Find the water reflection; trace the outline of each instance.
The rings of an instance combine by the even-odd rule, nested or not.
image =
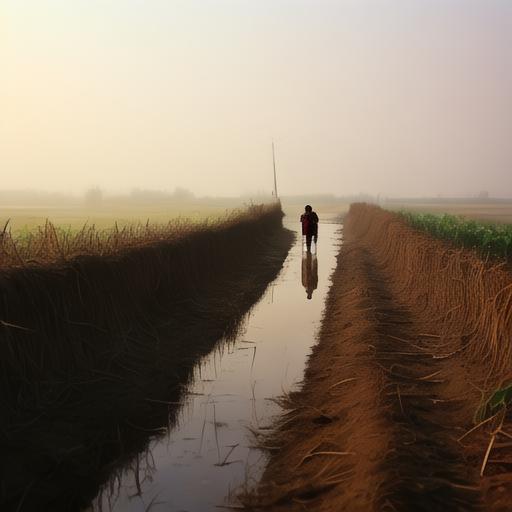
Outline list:
[[[314,290],[316,290],[318,285],[318,264],[317,255],[312,253],[308,251],[309,252],[303,252],[302,259],[302,284],[306,291],[307,299],[311,299],[313,294]]]
[[[254,251],[242,251],[242,258],[229,249],[205,260],[201,270],[195,271],[195,258],[214,245],[210,238],[193,237],[190,243],[160,248],[151,254],[142,252],[140,261],[156,258],[154,274],[136,276],[132,293],[127,296],[121,284],[140,263],[137,256],[117,267],[117,260],[78,259],[57,276],[53,268],[34,269],[32,285],[24,272],[11,282],[2,276],[2,293],[13,292],[14,302],[2,300],[2,314],[33,304],[36,314],[27,313],[30,329],[0,329],[0,343],[12,359],[2,361],[0,433],[1,460],[0,511],[5,512],[78,512],[88,506],[107,481],[104,510],[109,510],[124,497],[124,468],[128,465],[134,477],[134,487],[129,489],[128,502],[135,496],[140,498],[153,477],[156,468],[152,449],[155,438],[175,427],[190,394],[186,391],[197,379],[197,366],[203,357],[210,357],[215,346],[219,352],[231,349],[251,307],[261,299],[267,287],[278,275],[293,240],[292,233],[275,229],[275,234]],[[220,445],[217,462],[221,471],[234,466],[237,452],[229,453]],[[213,405],[215,433],[220,437],[221,427]],[[148,500],[136,512],[149,510],[152,497]],[[240,350],[250,356],[253,365],[256,351]],[[16,288],[24,290],[18,298]],[[177,457],[171,464],[181,462]]]
[[[112,475],[112,480],[100,492],[88,512],[135,512],[186,511],[215,512],[224,507],[234,509],[242,506],[237,499],[238,494],[254,487],[264,470],[269,452],[260,450],[276,418],[282,411],[274,397],[293,391],[303,379],[305,364],[319,326],[325,297],[329,287],[329,276],[336,262],[339,225],[324,225],[321,244],[323,269],[318,270],[315,254],[311,254],[309,260],[309,278],[311,293],[315,292],[315,301],[304,303],[303,292],[297,293],[299,262],[305,257],[304,274],[308,274],[307,255],[303,254],[300,232],[278,277],[248,315],[236,340],[220,345],[198,364],[188,385],[176,400],[183,403],[166,436],[152,436],[146,448]],[[207,304],[215,305],[214,299]]]

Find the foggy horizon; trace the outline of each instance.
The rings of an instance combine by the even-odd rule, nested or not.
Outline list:
[[[56,191],[78,195],[95,185],[110,194],[127,194],[133,189],[172,191],[179,186],[199,196],[234,197],[269,193],[272,188],[272,139],[276,144],[279,195],[287,196],[324,193],[342,197],[364,194],[385,197],[474,197],[484,190],[493,198],[512,197],[512,96],[512,4],[503,0],[432,0],[260,1],[139,1],[55,0],[17,2],[3,2],[0,50],[5,76],[0,83],[0,165],[3,190]]]
[[[14,195],[11,202],[14,206],[19,198],[49,199],[53,197],[57,199],[79,201],[92,191],[99,191],[105,200],[114,199],[147,199],[153,196],[162,199],[174,199],[178,196],[180,200],[191,201],[233,199],[270,199],[274,197],[271,190],[262,190],[231,195],[197,194],[192,190],[181,187],[162,189],[148,189],[137,187],[127,190],[109,190],[94,186],[86,189],[74,191],[54,189],[45,189],[23,188],[14,189],[0,188],[0,200],[5,200],[6,194]],[[373,194],[363,191],[351,194],[339,194],[332,192],[325,192],[286,194],[280,194],[278,198],[289,200],[311,198],[315,199],[326,198],[334,200],[342,200],[346,199],[367,201],[397,201],[410,199],[417,201],[426,200],[430,201],[457,200],[479,201],[486,202],[512,200],[512,196],[499,195],[493,196],[486,190],[482,190],[475,194],[469,195],[444,194],[424,195],[393,195]]]

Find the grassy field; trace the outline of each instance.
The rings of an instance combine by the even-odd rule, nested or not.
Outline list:
[[[60,263],[78,256],[104,256],[116,254],[120,252],[176,240],[200,231],[204,231],[237,222],[244,218],[254,219],[262,216],[269,209],[273,209],[275,205],[252,205],[245,208],[235,209],[209,216],[205,214],[192,220],[188,217],[161,217],[165,222],[150,222],[149,217],[145,224],[139,220],[127,225],[112,218],[105,228],[93,223],[86,223],[76,228],[68,224],[55,224],[47,219],[42,225],[15,230],[5,229],[0,234],[0,267],[47,264],[54,262]]]
[[[99,229],[111,228],[115,222],[121,227],[149,220],[152,223],[165,223],[172,219],[181,217],[193,222],[202,221],[208,218],[218,218],[223,216],[228,212],[244,206],[244,202],[240,199],[222,203],[203,201],[172,203],[140,204],[133,204],[110,202],[93,207],[88,207],[79,205],[73,206],[38,207],[20,206],[0,207],[0,223],[2,228],[8,220],[13,234],[30,232],[45,224],[47,219],[55,225],[65,229],[80,230],[85,224],[94,225]]]
[[[31,206],[21,202],[7,206],[0,206],[0,228],[9,220],[9,227],[14,235],[32,232],[39,226],[43,226],[48,218],[55,226],[65,229],[79,230],[86,224],[101,229],[113,228],[115,221],[119,228],[139,223],[166,223],[171,219],[184,218],[193,223],[225,216],[227,212],[246,206],[252,202],[249,198],[207,198],[175,201],[171,199],[140,202],[117,198],[106,199],[99,205],[87,206],[78,201],[63,203],[56,202],[53,206],[47,205]],[[512,200],[487,201],[450,199],[444,200],[396,200],[382,201],[383,208],[396,211],[404,210],[422,213],[461,215],[467,218],[491,222],[512,223]],[[303,197],[285,196],[281,198],[283,213],[293,218],[301,214],[306,204],[311,204],[323,222],[341,221],[346,214],[352,202],[364,200],[356,198],[312,195]]]
[[[1,511],[83,511],[113,472],[145,449],[150,439],[173,424],[197,362],[223,340],[234,335],[248,310],[262,295],[268,283],[277,276],[294,236],[282,227],[282,213],[278,204],[247,208],[221,222],[194,225],[182,236],[175,237],[175,231],[124,233],[122,246],[99,245],[82,236],[83,245],[61,257],[43,248],[39,262],[0,266],[0,340],[0,397],[2,401],[0,431],[7,434],[0,437],[2,485],[0,489]],[[55,249],[63,249],[60,238],[58,246],[48,229],[49,242]]]
[[[464,248],[476,250],[484,256],[488,256],[503,258],[510,258],[512,254],[512,224],[504,224],[488,222],[482,222],[458,216],[446,214],[434,214],[405,211],[400,213],[412,227],[426,232],[440,239],[452,242]]]
[[[182,218],[192,223],[202,222],[206,219],[216,219],[225,217],[228,213],[251,204],[251,200],[246,198],[224,198],[220,199],[205,199],[175,202],[171,201],[156,201],[152,204],[125,201],[105,200],[101,205],[87,206],[78,203],[74,205],[39,206],[35,207],[26,205],[0,206],[0,229],[7,223],[14,236],[22,236],[35,231],[40,226],[44,226],[47,220],[57,227],[66,230],[78,231],[85,225],[89,226],[93,225],[99,229],[108,229],[113,227],[116,222],[119,228],[141,223],[163,224],[172,219]],[[341,218],[351,205],[349,200],[329,198],[285,198],[281,199],[284,214],[294,217],[301,215],[306,203],[311,203],[320,216],[321,220],[330,221]]]
[[[407,210],[412,212],[438,214],[444,214],[459,215],[471,219],[483,221],[505,223],[512,223],[512,200],[490,200],[486,201],[478,200],[448,200],[428,201],[395,200],[383,202],[382,206],[386,209],[396,211]]]

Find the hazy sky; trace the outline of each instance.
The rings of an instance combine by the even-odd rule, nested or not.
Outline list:
[[[272,189],[271,139],[276,141],[281,193],[329,192],[341,195],[362,192],[386,195],[473,195],[483,188],[497,196],[512,196],[512,0],[0,0],[0,188],[54,189],[77,192],[93,185],[122,192],[135,187],[173,190],[177,185],[205,194],[231,195]]]

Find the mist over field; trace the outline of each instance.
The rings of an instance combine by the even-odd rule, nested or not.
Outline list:
[[[494,197],[512,197],[512,152],[509,135],[512,131],[512,4],[504,0],[380,0],[182,1],[24,0],[5,0],[1,7],[0,55],[3,71],[0,87],[0,188],[6,191],[30,189],[60,192],[79,196],[95,186],[112,195],[129,194],[132,189],[174,191],[177,186],[202,196],[270,195],[272,187],[272,138],[276,143],[279,190],[284,195],[329,193],[339,195],[474,197],[483,191]]]
[[[276,511],[511,511],[512,491],[512,0],[0,0],[0,476],[0,512],[104,512],[256,510]]]

